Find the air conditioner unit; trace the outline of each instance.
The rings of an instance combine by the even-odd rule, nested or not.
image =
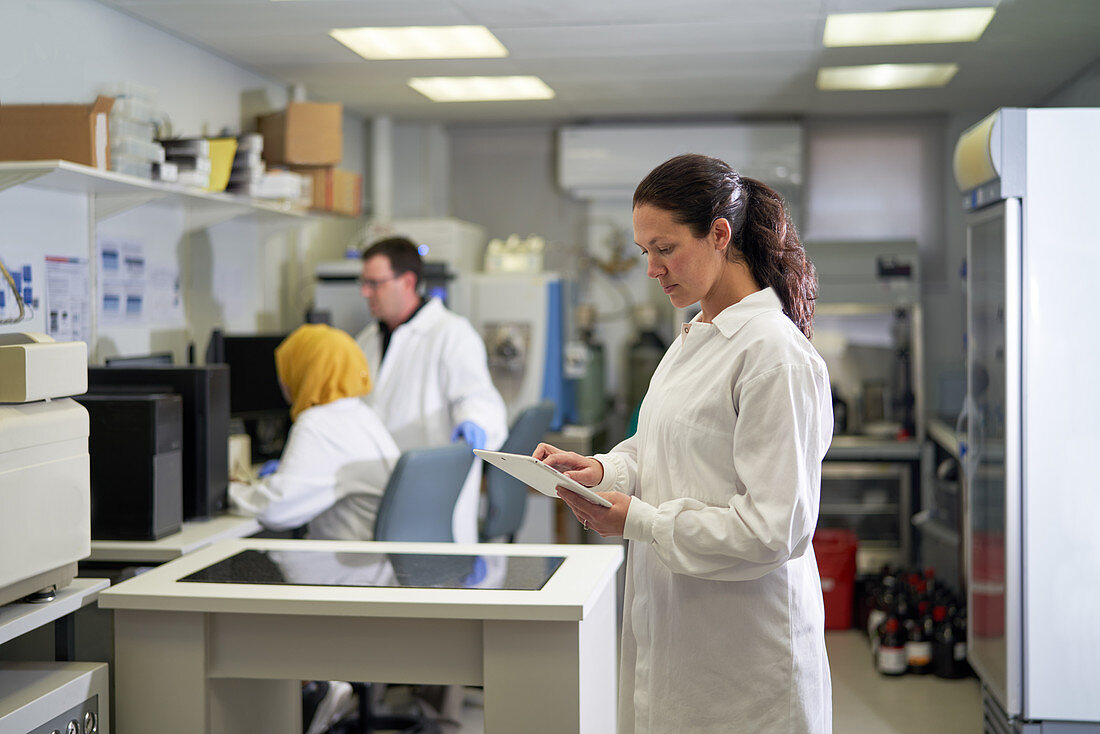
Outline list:
[[[712,125],[618,125],[566,126],[559,129],[558,178],[563,189],[582,199],[629,199],[637,185],[652,168],[670,158],[683,153],[700,153],[722,159],[743,175],[763,181],[788,195],[802,184],[803,150],[802,126],[796,122]]]

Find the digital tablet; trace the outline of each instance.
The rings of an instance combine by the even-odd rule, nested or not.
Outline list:
[[[609,508],[611,503],[593,491],[550,466],[528,455],[516,454],[478,449],[473,449],[476,455],[525,483],[529,486],[550,497],[558,497],[557,488],[561,486],[576,493],[588,501]]]

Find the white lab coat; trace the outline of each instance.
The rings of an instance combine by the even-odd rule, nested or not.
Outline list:
[[[399,449],[373,410],[356,396],[303,410],[292,426],[276,472],[253,483],[232,481],[229,488],[230,507],[236,513],[255,517],[267,528],[277,530],[293,528],[309,522],[309,538],[345,540],[368,540],[372,538],[377,509],[387,481],[399,457]]]
[[[817,566],[811,542],[818,515],[821,463],[831,439],[832,418],[829,379],[824,361],[785,315],[774,291],[767,288],[722,311],[710,325],[697,320],[685,325],[657,368],[641,407],[637,433],[599,458],[606,471],[598,489],[632,493],[624,533],[628,547],[619,704],[619,732],[661,734],[668,732],[824,733],[831,732],[831,682],[824,641],[824,609]]]
[[[432,298],[408,321],[393,332],[384,361],[382,357],[379,325],[373,322],[356,337],[366,356],[374,383],[374,389],[365,399],[376,411],[401,450],[449,444],[455,427],[464,421],[472,421],[486,431],[486,449],[499,449],[507,436],[507,417],[505,403],[491,381],[484,342],[468,320],[450,311],[437,298]],[[456,542],[477,542],[481,468],[479,460],[475,460],[453,512],[453,534]]]

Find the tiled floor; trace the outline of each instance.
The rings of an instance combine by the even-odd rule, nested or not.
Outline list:
[[[890,677],[877,674],[872,665],[868,642],[861,633],[853,630],[827,632],[826,639],[833,679],[834,733],[840,734],[978,734],[982,731],[979,683],[976,679],[946,680],[930,676],[912,676]],[[459,734],[482,734],[485,730],[480,691],[469,688]]]
[[[862,633],[852,630],[826,632],[826,640],[833,680],[834,732],[840,734],[978,734],[982,731],[980,689],[977,678],[946,680],[929,675],[883,676],[873,669],[868,641]]]

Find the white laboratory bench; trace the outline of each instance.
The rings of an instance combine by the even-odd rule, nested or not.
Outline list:
[[[154,541],[108,540],[91,540],[91,554],[83,561],[142,564],[157,564],[170,561],[222,540],[246,537],[259,532],[262,528],[256,519],[224,514],[207,519],[197,519],[184,522],[180,531]]]
[[[615,576],[624,556],[620,545],[569,545],[378,543],[257,539],[221,541],[112,587],[100,596],[100,607],[114,609],[115,639],[116,730],[119,734],[263,731],[268,734],[300,732],[300,681],[311,679],[484,686],[486,733],[602,734],[616,730],[616,629]],[[564,558],[545,584],[536,590],[218,583],[179,580],[246,551],[282,553],[317,550],[317,557],[365,559],[372,553],[395,561],[394,554],[481,557],[489,567],[506,567],[508,557]]]

